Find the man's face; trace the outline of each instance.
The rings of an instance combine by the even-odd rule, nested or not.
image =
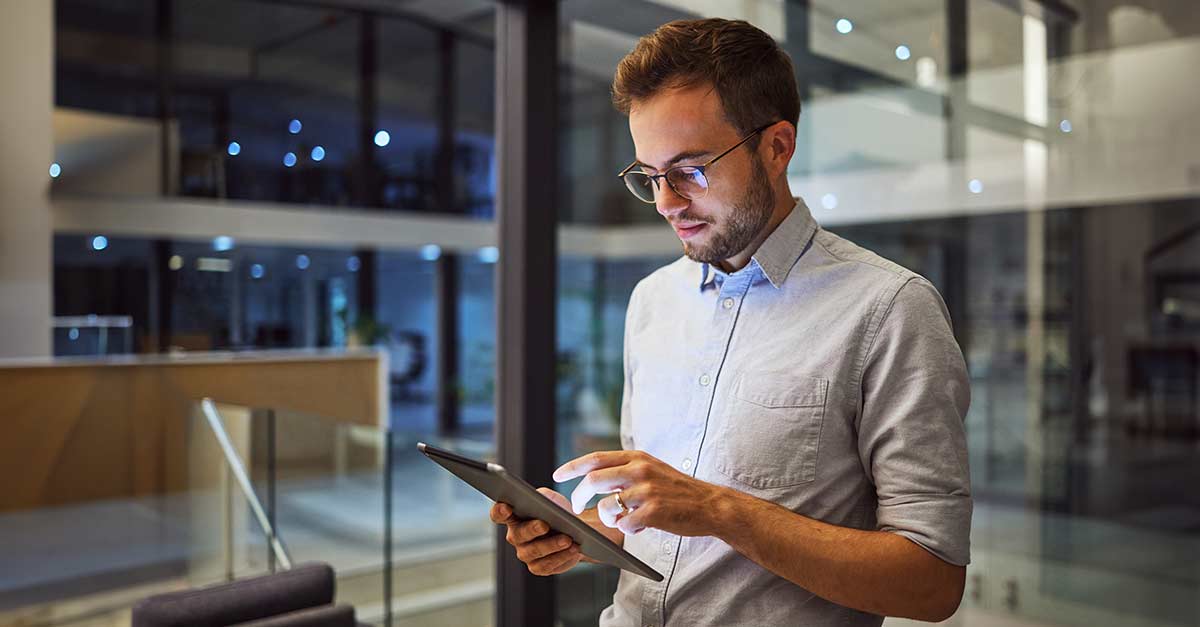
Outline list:
[[[672,225],[682,242],[685,255],[698,262],[715,264],[738,255],[753,244],[768,222],[773,211],[774,197],[769,178],[752,140],[719,160],[704,171],[710,188],[704,197],[690,200],[679,196],[661,178],[655,195],[658,212]],[[719,97],[709,84],[665,91],[632,107],[629,118],[637,159],[648,173],[660,173],[675,165],[701,165],[735,144],[743,137],[724,117]]]

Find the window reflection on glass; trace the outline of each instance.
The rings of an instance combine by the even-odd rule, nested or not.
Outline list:
[[[415,7],[396,10],[239,0],[97,3],[86,0],[57,0],[56,125],[71,129],[58,135],[58,153],[64,154],[74,176],[55,189],[76,194],[172,195],[321,205],[396,209],[491,217],[494,194],[491,2],[459,2],[453,11]]]
[[[805,106],[790,180],[825,226],[926,276],[943,292],[972,375],[974,401],[966,422],[977,506],[974,535],[977,559],[964,609],[1002,610],[1049,622],[1196,624],[1196,543],[1200,506],[1186,486],[1197,467],[1200,306],[1200,221],[1196,82],[1181,81],[1196,56],[1194,5],[1180,0],[1143,7],[1042,3],[1047,12],[997,1],[703,3],[647,0],[623,3],[620,12],[596,2],[562,2],[560,217],[572,227],[627,228],[645,250],[606,257],[564,249],[559,271],[558,363],[559,459],[615,445],[625,306],[635,282],[679,253],[654,208],[637,202],[610,175],[635,157],[626,122],[608,103],[612,69],[638,38],[665,21],[711,12],[752,21],[775,35],[796,63]],[[55,195],[181,196],[291,203],[319,212],[359,206],[490,218],[495,213],[494,17],[488,2],[406,3],[405,11],[365,13],[356,3],[56,0]],[[153,240],[96,232],[55,236],[55,353],[77,355],[217,349],[383,346],[390,356],[391,425],[402,439],[435,434],[485,455],[491,448],[495,378],[494,264],[502,251],[447,242],[390,250],[218,241]],[[560,579],[559,617],[565,625],[594,624],[617,582],[613,570],[587,567]],[[448,272],[455,351],[440,353],[439,271]],[[1006,580],[1035,581],[1035,601],[1007,605],[1002,589]],[[129,322],[127,342],[102,340],[89,318]],[[429,536],[412,526],[396,535],[412,547]],[[160,37],[170,42],[170,73],[160,75]],[[450,430],[439,413],[445,391],[453,401]],[[415,459],[402,475],[433,481]],[[486,523],[469,527],[489,548]],[[454,378],[438,377],[450,359]]]
[[[971,373],[973,403],[966,420],[976,510],[973,533],[975,559],[962,612],[1001,610],[1053,625],[1094,620],[1078,607],[1101,607],[1114,625],[1155,621],[1182,625],[1200,620],[1192,598],[1200,581],[1178,556],[1195,554],[1200,506],[1177,481],[1195,474],[1200,423],[1200,294],[1193,285],[1200,270],[1200,179],[1188,167],[1200,129],[1186,109],[1200,101],[1195,88],[1178,94],[1171,73],[1189,67],[1198,25],[1187,2],[1164,2],[1152,10],[1055,5],[1033,12],[1005,2],[924,0],[896,5],[856,1],[702,4],[663,1],[631,3],[627,12],[605,12],[566,2],[562,14],[564,125],[563,222],[664,228],[657,213],[621,195],[620,181],[597,182],[587,175],[594,168],[618,170],[634,158],[626,119],[613,113],[606,90],[616,64],[640,37],[672,18],[719,17],[747,19],[773,35],[794,59],[803,101],[797,152],[789,169],[790,182],[825,227],[928,277],[944,296]],[[594,431],[587,412],[605,412],[606,361],[570,358],[559,391],[560,459],[615,446]],[[562,264],[559,350],[570,357],[599,334],[608,348],[591,353],[613,357],[621,341],[607,331],[575,329],[569,322],[587,309],[586,299],[570,295],[594,291],[598,273],[584,261],[567,258]],[[581,567],[559,578],[559,619],[566,625],[594,624],[616,586],[615,572]],[[662,264],[647,254],[623,290]],[[1004,581],[1021,581],[1019,600],[1009,603]],[[669,259],[679,253],[669,238],[654,250]]]

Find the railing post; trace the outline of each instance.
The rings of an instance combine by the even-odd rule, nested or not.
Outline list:
[[[233,539],[232,500],[232,480],[236,480],[251,511],[268,541],[268,544],[284,570],[291,569],[291,559],[279,538],[255,491],[243,464],[231,441],[216,407],[210,399],[204,398],[200,404],[209,426],[221,449],[226,461],[223,470],[223,490],[225,494],[226,510],[226,569],[228,578],[232,578]]]
[[[383,496],[384,520],[384,574],[383,572],[385,627],[392,627],[392,596],[393,592],[392,579],[393,542],[392,535],[392,518],[393,463],[393,443],[390,430],[383,430],[384,457]]]
[[[234,577],[234,551],[233,528],[233,503],[231,471],[227,464],[223,464],[221,476],[221,498],[223,506],[223,548],[225,577],[226,581],[232,581]]]
[[[274,409],[268,409],[266,413],[267,430],[267,515],[269,526],[267,549],[269,573],[276,572],[276,558],[274,550],[276,538],[277,519],[276,512],[276,414]]]

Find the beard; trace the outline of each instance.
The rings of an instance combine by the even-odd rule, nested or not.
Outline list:
[[[753,170],[751,179],[741,199],[735,203],[727,221],[710,224],[710,234],[705,243],[699,245],[683,241],[684,254],[691,259],[701,263],[716,264],[737,255],[751,245],[768,223],[774,208],[774,196],[769,179],[761,160],[756,158],[753,162]],[[696,219],[683,214],[679,219],[691,221]]]

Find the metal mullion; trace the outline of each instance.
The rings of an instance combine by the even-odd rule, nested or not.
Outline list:
[[[557,171],[558,81],[545,78],[558,76],[558,1],[551,0],[498,3],[496,19],[496,111],[498,183],[496,216],[501,253],[496,273],[497,320],[496,435],[499,460],[511,471],[534,485],[550,486],[555,462],[555,321],[557,266],[556,217],[556,177],[542,174]],[[554,579],[533,576],[504,541],[503,527],[498,528],[496,623],[498,627],[551,627],[556,611]]]

